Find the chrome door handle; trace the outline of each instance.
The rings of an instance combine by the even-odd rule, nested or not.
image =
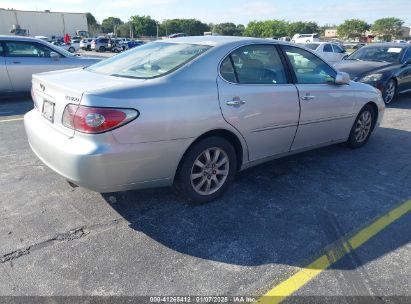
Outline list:
[[[229,106],[238,106],[242,105],[246,103],[246,101],[242,100],[231,100],[233,101],[228,101],[225,103]]]
[[[315,96],[310,95],[306,95],[306,96],[301,97],[301,100],[308,101],[315,99]]]

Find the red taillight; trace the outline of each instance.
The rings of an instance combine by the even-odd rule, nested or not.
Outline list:
[[[72,104],[68,104],[64,110],[62,122],[64,126],[85,133],[100,133],[108,131],[123,125],[131,121],[137,117],[138,113],[136,110],[130,109],[101,108],[81,106]]]

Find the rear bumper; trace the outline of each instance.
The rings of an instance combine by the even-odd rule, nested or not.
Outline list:
[[[98,192],[112,192],[136,189],[167,186],[171,185],[179,162],[185,150],[190,144],[190,139],[134,144],[119,144],[110,132],[96,135],[78,134],[71,138],[57,131],[44,122],[44,118],[34,109],[25,115],[24,120],[25,128],[30,146],[33,151],[43,163],[62,176],[77,185]]]

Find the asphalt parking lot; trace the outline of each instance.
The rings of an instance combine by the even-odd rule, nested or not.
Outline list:
[[[353,235],[394,208],[411,199],[411,94],[406,94],[387,109],[383,122],[363,149],[353,150],[337,145],[273,161],[242,172],[222,199],[203,205],[192,205],[174,196],[170,189],[161,189],[104,194],[95,193],[81,188],[71,188],[66,181],[42,164],[29,149],[21,118],[32,106],[30,97],[0,100],[0,296],[21,295],[44,296],[88,296],[92,295],[109,296],[234,295],[260,296],[308,265],[344,236]],[[289,303],[302,299],[319,303],[319,296],[330,296],[345,303],[356,303],[367,298],[391,303],[404,302],[411,297],[411,212],[407,212],[359,248],[347,254],[296,291],[293,298],[286,299]]]

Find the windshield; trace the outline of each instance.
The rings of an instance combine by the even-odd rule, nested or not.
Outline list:
[[[302,44],[303,46],[307,48],[312,50],[316,50],[319,46],[319,44],[312,44],[308,43],[306,44]]]
[[[359,49],[350,56],[347,59],[358,60],[373,61],[390,62],[392,63],[399,62],[403,52],[404,48],[399,47],[385,46],[366,46],[368,47],[363,47]]]
[[[210,48],[210,46],[175,43],[152,42],[123,53],[86,68],[86,70],[98,73],[114,76],[146,79],[158,77],[177,69],[201,54]]]

